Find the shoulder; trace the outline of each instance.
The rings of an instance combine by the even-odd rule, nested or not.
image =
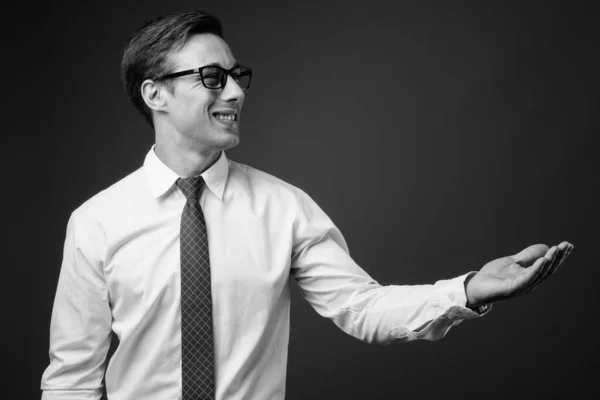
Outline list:
[[[229,175],[228,184],[232,184],[232,189],[245,190],[255,194],[274,195],[298,199],[303,196],[304,192],[299,188],[271,174],[241,163],[232,160],[228,160],[229,164]]]
[[[150,190],[142,166],[108,187],[102,190],[84,202],[72,212],[81,219],[100,219],[107,214],[118,214],[120,210],[127,208],[141,199],[150,195]]]

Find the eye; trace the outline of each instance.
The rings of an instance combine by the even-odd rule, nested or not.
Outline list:
[[[233,79],[237,82],[238,82],[243,78],[247,77],[250,74],[248,70],[243,68],[239,68],[231,72],[231,75]]]
[[[207,74],[203,75],[203,78],[205,82],[218,82],[219,80],[220,75],[216,73],[210,73],[212,74]]]
[[[202,78],[206,86],[217,86],[220,84],[222,76],[222,72],[215,68],[207,68],[203,70],[202,74]]]

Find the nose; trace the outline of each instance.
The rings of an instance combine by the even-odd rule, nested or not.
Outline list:
[[[244,92],[234,79],[229,75],[227,75],[227,80],[225,85],[222,91],[221,95],[224,101],[231,102],[242,103],[245,95]]]

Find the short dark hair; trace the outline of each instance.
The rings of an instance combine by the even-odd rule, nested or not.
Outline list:
[[[149,124],[153,126],[151,110],[147,107],[141,94],[141,86],[144,80],[154,78],[169,73],[170,66],[167,62],[167,56],[172,52],[181,49],[193,34],[211,33],[223,38],[221,22],[218,18],[206,12],[196,10],[179,13],[164,17],[159,17],[146,23],[131,35],[125,46],[121,64],[121,76],[127,95],[135,107],[144,117]]]

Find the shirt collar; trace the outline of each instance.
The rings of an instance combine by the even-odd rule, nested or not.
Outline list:
[[[161,196],[170,189],[180,176],[162,162],[155,153],[155,146],[154,144],[146,156],[143,167],[149,183],[153,195],[156,199]],[[223,195],[229,168],[227,159],[224,151],[222,151],[217,161],[209,168],[201,174],[208,188],[221,200]]]

